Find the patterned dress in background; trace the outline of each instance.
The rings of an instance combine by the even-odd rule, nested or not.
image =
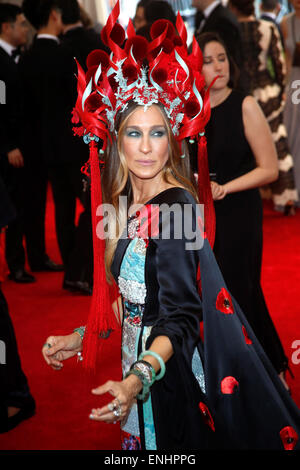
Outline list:
[[[300,81],[300,18],[293,13],[286,16],[287,34],[285,45],[286,49],[292,60],[291,69],[286,90],[286,94],[287,98],[286,105],[284,112],[284,121],[288,134],[288,139],[294,161],[294,172],[296,187],[299,194],[300,190]],[[297,43],[298,54],[295,53]]]
[[[298,199],[298,194],[295,187],[294,176],[294,168],[293,158],[289,148],[286,129],[283,120],[284,101],[283,96],[286,74],[286,67],[282,44],[278,30],[276,26],[270,22],[262,20],[254,20],[240,22],[244,57],[244,69],[242,72],[242,77],[243,87],[245,91],[253,95],[261,107],[269,123],[276,148],[278,157],[279,169],[279,177],[270,187],[275,208],[282,211],[288,203],[294,204]]]

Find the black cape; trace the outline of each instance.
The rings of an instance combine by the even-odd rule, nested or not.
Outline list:
[[[174,449],[178,450],[231,449],[272,450],[299,449],[300,412],[288,393],[261,347],[236,301],[229,293],[207,239],[203,238],[200,249],[186,250],[186,243],[192,241],[184,235],[177,240],[174,235],[175,217],[170,217],[170,239],[162,239],[163,222],[160,216],[159,237],[149,238],[145,264],[145,279],[147,291],[142,326],[153,326],[145,348],[150,347],[155,337],[162,335],[168,336],[175,352],[167,363],[165,375],[162,380],[155,382],[151,389],[151,395],[158,450]],[[188,205],[193,208],[191,217],[195,226],[198,219],[195,201],[188,191],[180,188],[172,188],[162,192],[146,205],[176,204],[183,209]],[[192,371],[192,356],[197,346],[203,361],[206,389],[203,393]],[[128,238],[119,240],[112,267],[113,275],[117,281],[123,256],[130,242]],[[145,449],[142,407],[139,403],[141,442]],[[197,275],[200,264],[201,290],[199,295]],[[203,341],[199,329],[203,320]]]

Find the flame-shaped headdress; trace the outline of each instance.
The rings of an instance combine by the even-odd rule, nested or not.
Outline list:
[[[90,147],[90,158],[84,170],[90,172],[91,181],[94,246],[94,289],[91,312],[86,333],[89,337],[89,351],[86,351],[86,362],[92,366],[99,335],[104,338],[110,330],[114,329],[114,315],[111,315],[111,303],[103,265],[105,242],[96,238],[96,212],[98,205],[102,203],[99,161],[98,142],[102,144],[101,153],[105,150],[108,140],[115,138],[114,131],[115,119],[118,113],[125,111],[129,101],[133,101],[147,109],[151,105],[159,102],[163,104],[166,114],[170,121],[174,135],[179,144],[186,138],[198,141],[198,175],[199,199],[205,206],[206,233],[212,244],[214,236],[214,212],[210,189],[204,130],[210,116],[209,92],[204,88],[204,80],[201,72],[203,60],[201,51],[194,37],[190,54],[187,48],[187,32],[180,14],[177,15],[176,28],[167,20],[157,20],[151,27],[151,42],[136,34],[130,20],[127,29],[127,36],[122,26],[117,22],[120,11],[118,0],[101,32],[102,41],[112,50],[110,56],[102,50],[96,50],[90,53],[87,59],[87,73],[78,63],[78,97],[73,113],[72,123],[82,125],[74,128],[74,133],[82,137]],[[213,223],[207,224],[208,218]]]

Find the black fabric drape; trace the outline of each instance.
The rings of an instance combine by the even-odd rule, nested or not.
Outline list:
[[[150,239],[146,254],[145,275],[147,294],[142,326],[154,325],[145,347],[150,347],[155,337],[162,335],[167,336],[172,343],[174,351],[172,358],[166,363],[166,375],[152,386],[151,394],[158,449],[250,449],[283,450],[286,443],[283,434],[292,428],[299,436],[300,424],[300,413],[254,335],[238,304],[230,295],[208,242],[204,239],[202,248],[195,250],[186,250],[186,243],[191,241],[183,233],[183,238],[175,240]],[[178,203],[181,207],[186,204],[196,209],[195,202],[190,193],[180,188],[171,188],[152,199],[148,204]],[[203,360],[206,390],[204,394],[194,376],[191,365],[192,355],[196,345],[200,350]],[[122,240],[118,246],[112,270],[116,280],[128,242]],[[200,262],[201,284],[201,300],[197,290],[197,271]],[[203,348],[200,338],[200,320],[203,314],[204,341]],[[228,304],[234,306],[231,314],[224,308]],[[171,218],[171,235],[174,227],[174,219]],[[196,217],[195,210],[192,215],[195,227]],[[300,448],[300,443],[294,442],[296,450]]]

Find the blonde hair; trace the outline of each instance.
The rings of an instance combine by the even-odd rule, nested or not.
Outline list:
[[[129,206],[132,202],[132,191],[126,159],[122,149],[122,143],[125,129],[128,121],[139,105],[133,102],[130,102],[125,112],[119,114],[116,119],[115,127],[117,134],[117,139],[113,136],[106,150],[104,157],[105,164],[102,176],[103,201],[113,206],[115,210],[116,216],[115,220],[110,219],[108,223],[108,236],[106,239],[106,253],[105,260],[107,277],[111,280],[111,274],[110,270],[118,240],[126,226],[128,216],[126,208],[120,204],[120,196],[127,196]],[[169,120],[166,115],[163,106],[159,103],[154,105],[160,109],[168,133],[169,149],[169,158],[163,170],[163,178],[165,182],[180,186],[190,191],[197,201],[198,197],[197,191],[192,173],[190,169],[189,157],[186,142],[183,143],[181,151],[172,131]]]

